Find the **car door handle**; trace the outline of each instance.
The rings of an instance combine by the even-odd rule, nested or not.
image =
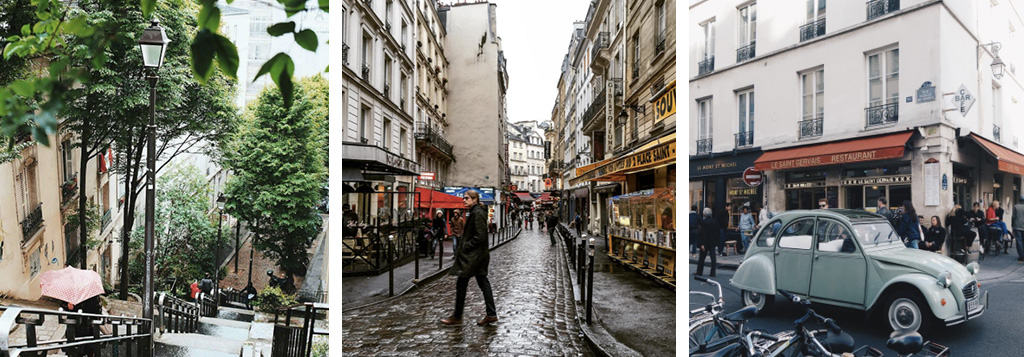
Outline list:
[[[814,260],[819,260],[820,258],[820,256],[816,255],[815,254]]]
[[[775,251],[777,252],[773,252],[775,253],[773,254],[777,256],[781,254],[780,253],[779,251]]]

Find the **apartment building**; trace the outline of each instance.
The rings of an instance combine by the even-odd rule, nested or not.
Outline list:
[[[419,0],[416,6],[416,68],[415,72],[416,80],[415,100],[416,104],[415,121],[416,156],[418,164],[423,171],[416,185],[441,191],[449,181],[449,173],[455,158],[452,145],[448,139],[449,124],[447,116],[448,100],[449,62],[446,55],[447,35],[445,25],[438,12],[438,3],[434,0]],[[402,27],[403,39],[408,25],[403,22]],[[408,79],[403,76],[401,80],[403,84]]]

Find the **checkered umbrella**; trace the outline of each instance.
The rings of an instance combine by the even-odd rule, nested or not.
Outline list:
[[[77,269],[72,267],[67,267],[63,269],[45,272],[40,275],[41,294],[51,297],[76,305],[92,297],[105,293],[99,274],[94,271]]]

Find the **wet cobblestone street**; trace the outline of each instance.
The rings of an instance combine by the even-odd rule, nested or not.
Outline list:
[[[475,282],[470,280],[463,325],[459,326],[446,326],[439,323],[439,319],[450,315],[454,307],[455,277],[446,275],[408,294],[389,301],[343,313],[343,351],[346,355],[363,356],[457,355],[462,356],[494,355],[567,356],[591,356],[577,324],[570,284],[557,247],[552,247],[546,233],[536,229],[523,231],[518,238],[492,251],[488,276],[492,284],[499,321],[488,328],[477,326],[475,322],[485,316],[483,298]]]

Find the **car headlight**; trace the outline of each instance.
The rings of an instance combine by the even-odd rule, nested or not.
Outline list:
[[[937,281],[938,286],[942,287],[943,288],[948,288],[951,284],[951,273],[947,271],[942,273],[938,276]]]
[[[976,275],[980,273],[980,265],[976,262],[972,262],[968,264],[967,263],[966,268],[972,275]]]

